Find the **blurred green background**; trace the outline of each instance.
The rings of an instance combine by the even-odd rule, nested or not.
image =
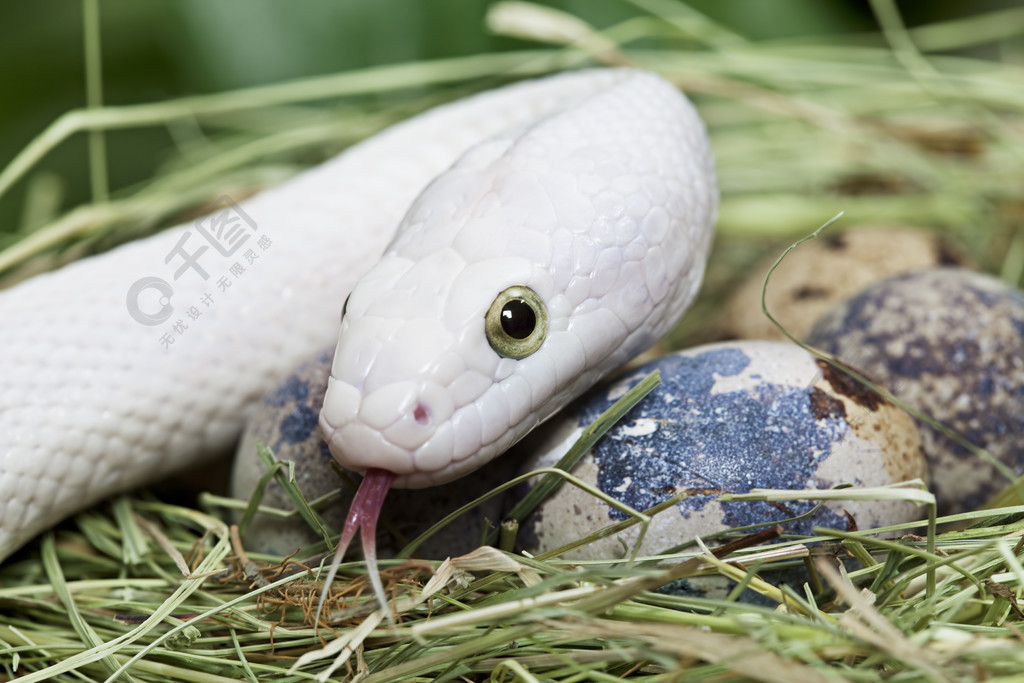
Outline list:
[[[178,0],[161,2],[130,0],[100,0],[105,104],[114,105],[153,102],[188,95],[209,93],[352,69],[362,66],[528,47],[525,43],[488,34],[482,21],[490,2],[466,0]],[[0,164],[6,165],[16,153],[61,114],[84,105],[82,4],[67,0],[7,1],[0,3]],[[825,34],[872,32],[876,27],[869,3],[846,0],[698,0],[691,6],[752,40],[774,40]],[[116,194],[148,175],[175,150],[174,132],[157,126],[108,133],[107,142],[111,190]],[[90,199],[85,135],[79,133],[49,154],[37,170],[53,171],[62,189],[60,208],[65,210]],[[601,28],[644,12],[644,7],[671,7],[673,0],[565,0],[543,3],[564,9]],[[1017,4],[1011,0],[955,1],[897,3],[909,26]],[[14,232],[21,225],[26,180],[0,199],[0,232]]]

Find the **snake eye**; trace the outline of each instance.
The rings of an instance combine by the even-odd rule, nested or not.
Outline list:
[[[548,327],[548,313],[544,303],[536,292],[526,286],[512,286],[502,291],[492,303],[485,317],[485,333],[490,346],[501,356],[516,359],[521,359],[534,353],[544,341]]]

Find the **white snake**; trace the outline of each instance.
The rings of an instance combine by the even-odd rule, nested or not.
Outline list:
[[[251,407],[292,368],[337,337],[339,313],[351,289],[321,422],[336,458],[348,468],[369,472],[347,535],[378,507],[388,486],[423,487],[457,478],[498,454],[597,380],[664,334],[696,296],[709,250],[717,200],[712,160],[703,125],[689,102],[670,84],[651,74],[627,70],[590,70],[517,84],[443,106],[390,129],[313,170],[220,213],[31,279],[0,294],[0,559],[77,509],[231,448]],[[500,292],[509,293],[512,337],[502,331]],[[523,300],[537,311],[536,329],[522,322]]]

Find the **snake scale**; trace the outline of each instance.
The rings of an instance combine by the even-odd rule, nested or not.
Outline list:
[[[320,424],[335,456],[346,467],[367,473],[344,538],[375,515],[389,486],[423,487],[450,481],[492,459],[603,376],[665,334],[696,296],[710,244],[718,199],[712,157],[703,124],[690,104],[673,85],[650,73],[624,69],[593,69],[514,84],[442,106],[397,125],[289,181],[237,204],[226,198],[214,214],[30,279],[0,295],[0,559],[80,508],[231,449],[253,405],[291,369],[335,339],[339,342]]]

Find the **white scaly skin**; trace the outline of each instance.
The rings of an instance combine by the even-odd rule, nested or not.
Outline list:
[[[357,472],[376,467],[395,473],[398,487],[419,488],[449,482],[486,463],[595,382],[665,334],[697,294],[711,240],[716,194],[712,161],[704,129],[695,111],[676,89],[651,74],[622,71],[617,83],[560,113],[475,147],[417,198],[380,261],[360,280],[349,298],[320,425],[337,460]],[[539,351],[522,359],[501,358],[489,345],[484,332],[485,312],[499,293],[512,285],[528,285],[547,303],[550,329]]]
[[[109,495],[159,478],[171,471],[227,450],[237,437],[250,407],[292,368],[337,335],[339,307],[359,277],[379,259],[406,210],[425,186],[471,147],[497,135],[526,128],[552,113],[568,108],[561,124],[533,129],[515,162],[514,180],[501,181],[501,217],[526,219],[531,239],[507,241],[521,232],[505,230],[474,240],[463,232],[453,253],[463,259],[490,257],[499,241],[509,242],[513,279],[531,282],[551,300],[553,340],[575,329],[586,345],[558,344],[545,370],[514,371],[525,362],[487,362],[483,348],[459,345],[466,373],[504,379],[510,401],[527,398],[528,404],[504,404],[522,423],[492,438],[452,438],[452,443],[486,442],[487,458],[554,410],[536,401],[533,391],[567,397],[629,354],[602,329],[617,319],[591,310],[618,298],[640,310],[644,292],[609,295],[617,274],[634,273],[660,295],[681,294],[676,303],[655,305],[668,319],[631,335],[637,349],[660,335],[688,303],[701,277],[715,203],[713,172],[702,127],[685,101],[666,84],[644,74],[603,70],[569,74],[504,88],[440,108],[395,127],[291,181],[242,203],[242,209],[257,227],[248,244],[259,258],[250,264],[238,254],[225,260],[211,251],[201,257],[210,279],[187,267],[174,279],[183,262],[173,249],[190,232],[189,252],[203,243],[190,223],[31,280],[0,295],[0,559],[66,516]],[[494,141],[476,149],[453,175],[439,177],[427,194],[445,202],[432,212],[427,198],[417,203],[409,225],[439,226],[439,240],[450,239],[456,225],[438,219],[446,213],[461,216],[454,197],[471,191],[475,211],[485,209],[486,183],[499,188],[487,166],[508,144]],[[662,233],[680,235],[662,246],[613,236],[620,217],[639,216],[628,202],[616,206],[587,189],[591,181],[616,182],[620,196],[643,196],[668,215]],[[548,179],[545,148],[569,153],[574,144],[592,152],[551,162],[567,184],[548,186],[561,216],[568,221],[546,246],[537,238],[547,214],[516,193],[535,191],[529,169]],[[146,276],[161,277],[173,286],[174,315],[159,326],[144,326],[127,313],[126,298],[131,285]],[[398,484],[426,483],[456,474],[432,445],[421,477],[416,477],[413,457],[398,458],[386,447],[383,461],[349,460],[356,467],[389,467],[403,475]],[[602,263],[595,246],[583,249],[585,223],[597,228],[591,244],[628,248],[630,256],[591,285],[560,270],[576,261]],[[386,361],[410,369],[431,369],[439,386],[452,364],[428,362],[419,344],[440,349],[436,324],[430,322],[408,358]],[[430,243],[407,230],[389,253],[390,264],[431,250]],[[353,298],[349,311],[364,320],[382,304],[366,284]],[[494,296],[460,290],[450,312],[474,309]],[[167,349],[159,340],[178,319],[188,325]],[[467,395],[485,394],[476,378],[459,391],[459,407]],[[603,100],[618,113],[605,116],[595,104],[616,91],[626,93]],[[455,274],[424,285],[451,290]],[[659,260],[640,263],[639,243]],[[245,273],[228,274],[234,260],[246,267]],[[575,240],[571,257],[563,250],[566,237]],[[589,146],[573,129],[601,141]],[[523,378],[537,378],[537,390],[525,388]],[[140,303],[149,312],[160,305],[148,298]],[[221,275],[233,282],[226,291],[216,282]],[[270,238],[269,246],[255,247],[258,237]],[[486,284],[464,276],[458,284]],[[459,450],[460,469],[471,461]],[[604,357],[601,371],[588,364]]]

